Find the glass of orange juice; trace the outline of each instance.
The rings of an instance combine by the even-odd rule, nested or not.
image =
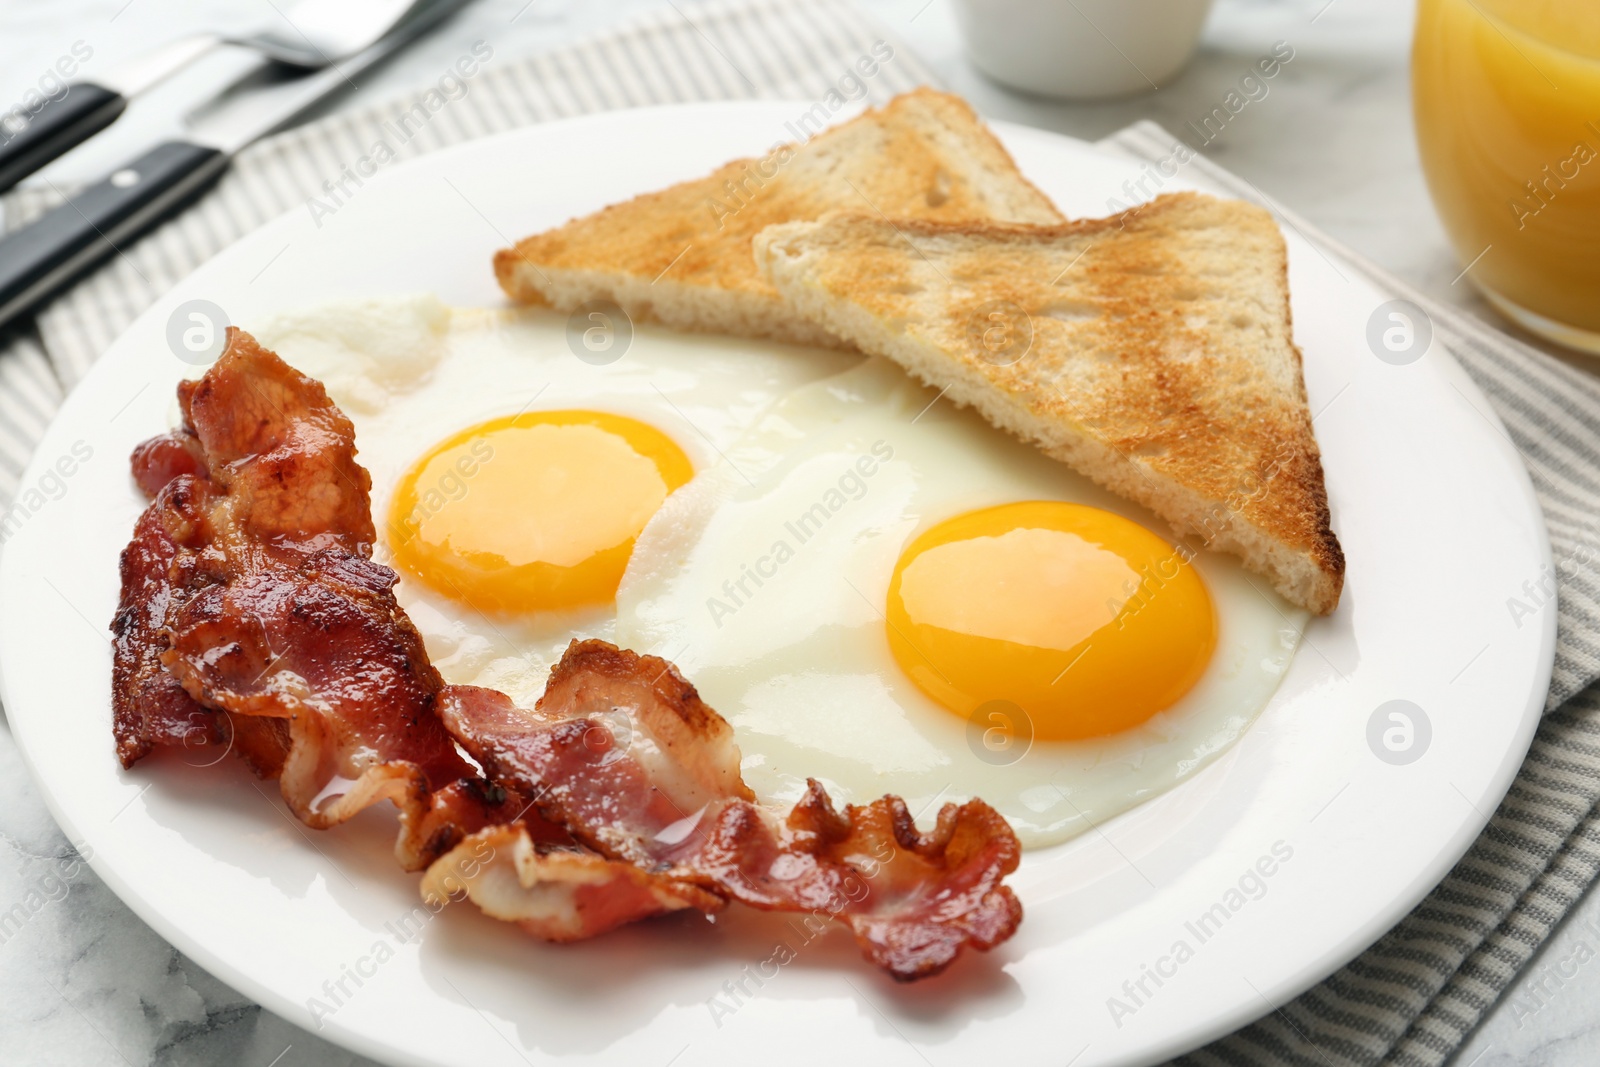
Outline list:
[[[1469,277],[1501,311],[1526,327],[1556,342],[1600,355],[1600,3],[1593,0],[1420,0],[1413,53],[1413,104],[1422,164],[1438,212]]]

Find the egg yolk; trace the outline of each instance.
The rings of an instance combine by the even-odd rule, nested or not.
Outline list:
[[[969,512],[936,525],[913,540],[898,560],[889,587],[886,612],[887,636],[895,661],[916,685],[948,710],[967,718],[1000,700],[1015,705],[1024,714],[985,715],[1003,730],[1049,741],[1101,736],[1132,728],[1179,700],[1203,675],[1216,644],[1215,614],[1209,594],[1192,565],[1168,542],[1128,519],[1097,508],[1035,500]]]
[[[673,440],[655,428],[629,417],[590,411],[539,411],[496,419],[465,429],[436,445],[412,466],[397,486],[389,514],[387,536],[395,564],[439,592],[483,610],[523,613],[613,600],[637,535],[671,492],[692,478],[692,464]]]

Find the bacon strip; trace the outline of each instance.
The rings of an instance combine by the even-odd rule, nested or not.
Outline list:
[[[130,766],[155,744],[194,743],[197,728],[208,743],[233,743],[260,774],[277,777],[285,800],[301,820],[317,829],[332,826],[387,798],[401,810],[397,857],[407,869],[420,869],[471,832],[509,817],[502,792],[486,784],[460,755],[432,709],[442,683],[416,631],[393,597],[396,574],[370,560],[374,535],[367,473],[355,462],[354,429],[317,382],[296,372],[235,328],[222,357],[202,379],[179,386],[184,429],[142,445],[133,458],[139,485],[157,493],[123,559],[123,591],[114,629],[115,730],[123,763]]]
[[[530,712],[518,709],[500,692],[468,686],[447,686],[438,705],[443,722],[492,779],[534,798],[540,811],[601,857],[629,863],[666,883],[682,883],[765,910],[808,912],[848,924],[867,957],[901,981],[938,973],[966,947],[988,949],[1010,937],[1021,918],[1020,902],[1000,880],[1016,869],[1021,848],[1005,820],[981,800],[943,807],[931,832],[920,834],[903,802],[893,796],[838,812],[816,781],[785,819],[758,805],[738,774],[739,756],[728,725],[669,664],[597,641],[574,642],[554,671],[544,695]],[[482,885],[468,885],[467,895],[492,901],[497,915],[516,912],[504,863],[486,865]],[[517,841],[498,837],[510,846],[518,883],[544,907],[553,889]],[[583,928],[583,917],[569,913],[556,920],[544,912],[534,927]]]
[[[573,642],[531,712],[494,690],[444,685],[393,592],[397,575],[374,562],[368,474],[355,461],[353,427],[316,382],[299,374],[238,330],[230,330],[226,352],[205,378],[179,386],[184,428],[145,443],[133,455],[134,479],[152,499],[122,557],[122,595],[115,621],[113,728],[125,767],[162,745],[227,745],[263,777],[276,778],[291,810],[312,827],[327,828],[386,798],[401,810],[396,855],[406,870],[427,868],[421,888],[431,902],[466,895],[487,912],[553,941],[581,940],[642,918],[687,909],[713,914],[732,899],[765,910],[801,912],[849,926],[867,957],[903,981],[938,973],[968,947],[987,950],[1013,934],[1022,912],[1003,878],[1017,867],[1020,848],[1006,821],[980,800],[946,805],[926,834],[896,796],[838,811],[816,781],[786,817],[760,806],[741,777],[732,729],[669,664],[597,641]],[[484,777],[457,751],[457,742],[482,765]]]
[[[153,501],[136,525],[134,536],[121,555],[122,598],[113,625],[113,729],[120,761],[129,768],[157,745],[198,749],[214,746],[239,753],[260,777],[276,779],[288,752],[289,736],[287,721],[239,718],[196,701],[164,666],[161,658],[168,648],[167,619],[188,596],[196,555],[179,545],[179,539],[192,540],[209,507],[211,487],[197,438],[186,429],[145,441],[133,453],[131,464],[135,481]]]
[[[588,939],[636,920],[690,908],[713,914],[724,906],[724,898],[686,882],[621,861],[609,859],[574,844],[539,843],[521,823],[491,827],[472,835],[428,868],[421,883],[424,899],[437,906],[464,895],[491,917],[514,922],[535,936],[558,943]]]
[[[168,648],[164,627],[176,593],[171,575],[180,553],[173,530],[182,526],[201,488],[190,474],[154,486],[155,500],[136,523],[133,538],[120,556],[121,598],[113,624],[113,727],[118,756],[125,767],[130,767],[157,745],[211,744],[223,739],[223,730],[214,711],[201,706],[163,666],[160,657]],[[136,478],[146,484],[135,453]]]

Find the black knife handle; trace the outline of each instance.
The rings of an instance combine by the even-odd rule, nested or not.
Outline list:
[[[45,302],[97,264],[122,250],[130,241],[214,183],[228,166],[229,156],[218,149],[185,142],[166,142],[73,196],[32,223],[0,239],[0,327]]]
[[[12,110],[0,124],[0,192],[4,191],[113,122],[126,108],[127,100],[117,92],[89,82],[69,83],[65,93],[58,97],[47,97],[36,111]]]

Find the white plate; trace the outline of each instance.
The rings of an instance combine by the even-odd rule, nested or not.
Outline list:
[[[1386,299],[1289,232],[1294,321],[1349,578],[1339,612],[1316,622],[1274,702],[1235,749],[1181,787],[1062,847],[1028,856],[1015,880],[1028,914],[1016,938],[988,956],[968,954],[945,977],[902,989],[868,969],[846,937],[830,934],[756,988],[777,939],[795,936],[782,921],[742,911],[711,928],[697,918],[646,923],[581,946],[548,947],[459,906],[407,937],[399,921],[417,905],[416,879],[395,869],[388,808],[327,834],[302,829],[234,760],[192,771],[171,760],[122,772],[110,740],[108,623],[117,598],[116,559],[142,506],[125,465],[131,446],[168,425],[181,364],[163,339],[169,313],[186,299],[211,299],[246,328],[274,312],[342,297],[431,290],[456,303],[498,304],[488,257],[512,237],[767,149],[801,104],[735,103],[616,113],[531,128],[439,153],[367,181],[331,218],[296,209],[215,257],[137,320],[63,406],[24,480],[50,491],[22,520],[0,562],[0,664],[9,722],[58,821],[104,879],[144,920],[219,977],[299,1025],[313,1025],[307,1001],[344,977],[349,999],[320,1025],[323,1036],[377,1059],[406,1064],[518,1064],[553,1057],[618,1064],[816,1063],[1154,1063],[1250,1021],[1333,971],[1402,917],[1462,855],[1506,790],[1528,747],[1548,683],[1554,644],[1554,610],[1515,623],[1506,605],[1551,559],[1529,478],[1483,397],[1439,346],[1408,367],[1380,362],[1365,340],[1369,315]],[[1023,170],[1073,216],[1100,214],[1141,167],[1038,130],[999,128]],[[1431,742],[1416,762],[1391,766],[1368,746],[1368,719],[1391,699],[1414,701],[1431,721]],[[716,1019],[708,1003],[742,981],[749,994],[735,1013]],[[93,456],[56,481],[45,474],[76,445]],[[1228,918],[1203,942],[1189,927],[1220,903]],[[1272,876],[1238,883],[1277,847]]]

